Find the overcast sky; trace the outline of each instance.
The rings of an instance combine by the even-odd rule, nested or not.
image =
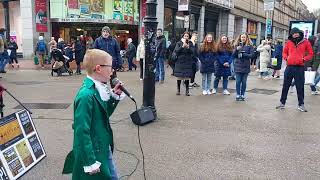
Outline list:
[[[307,7],[308,7],[309,11],[313,12],[314,9],[316,9],[320,8],[320,0],[302,0]]]

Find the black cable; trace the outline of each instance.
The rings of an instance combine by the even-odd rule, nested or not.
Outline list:
[[[134,174],[137,169],[140,162],[139,158],[134,154],[132,153],[120,150],[118,148],[114,148],[116,149],[116,151],[126,154],[128,154],[134,157],[137,161],[136,165],[134,169],[130,174],[121,176],[119,179],[121,179],[125,177],[129,177],[133,174]]]
[[[140,148],[142,155],[143,168],[144,180],[146,180],[145,170],[144,153],[143,151],[141,142],[140,137],[140,130],[139,125],[137,125],[138,135],[138,140]],[[136,101],[133,99],[134,103],[135,103],[136,111],[138,110]]]

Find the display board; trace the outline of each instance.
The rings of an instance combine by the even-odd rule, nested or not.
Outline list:
[[[44,149],[40,140],[31,117],[28,111],[23,110],[12,114],[0,119],[0,180],[14,180],[20,177],[24,174],[34,166],[41,160],[46,156]]]
[[[303,31],[304,35],[304,38],[308,38],[314,34],[315,26],[315,22],[313,21],[290,21],[290,32],[292,28],[297,28],[302,31]]]

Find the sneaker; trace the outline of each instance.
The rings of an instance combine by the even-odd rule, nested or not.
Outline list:
[[[280,79],[280,76],[276,76],[276,79]]]
[[[230,93],[226,88],[223,92],[224,95],[230,95]]]
[[[211,95],[212,93],[209,89],[207,92],[208,95]]]
[[[193,87],[199,87],[201,86],[196,83],[193,83]]]
[[[243,95],[240,96],[240,101],[245,101],[245,96]]]
[[[207,95],[208,94],[206,90],[203,90],[202,94],[205,95]]]
[[[212,89],[212,94],[216,94],[217,92],[217,90],[216,89]]]
[[[298,105],[298,110],[302,112],[307,112],[307,111],[304,106],[305,105],[300,105],[299,107]]]
[[[276,106],[276,109],[285,109],[285,105],[281,103],[279,104],[281,105]]]
[[[241,100],[241,96],[239,95],[236,96],[236,101],[240,101]]]
[[[319,95],[320,93],[317,91],[312,91],[311,94],[314,95]]]

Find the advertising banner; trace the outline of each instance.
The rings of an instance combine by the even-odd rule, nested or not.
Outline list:
[[[178,11],[188,11],[189,9],[189,0],[179,0],[178,3]]]
[[[84,22],[79,19],[87,19],[88,21],[93,20],[113,20],[126,22],[139,22],[138,0],[65,0],[65,3],[62,5],[63,1],[60,3],[50,1],[51,18],[63,18],[63,19],[67,18],[74,19],[73,22]],[[60,11],[62,7],[63,11]]]
[[[271,35],[272,31],[272,20],[270,19],[266,19],[266,33],[267,35]]]
[[[48,30],[48,20],[47,11],[46,0],[35,0],[35,16],[36,28],[36,32],[47,32]]]
[[[0,180],[15,180],[19,178],[31,168],[36,165],[39,161],[43,159],[46,155],[30,115],[27,110],[23,110],[7,116],[1,119],[0,120]]]
[[[147,12],[146,7],[146,0],[142,0],[141,2],[140,9],[141,20],[140,18],[141,25],[140,28],[141,26],[141,34],[144,34],[145,30],[144,24],[143,22],[144,18],[146,15],[146,10]]]
[[[308,38],[314,34],[315,26],[315,22],[313,21],[291,21],[290,24],[290,32],[292,28],[297,28],[302,31],[303,31],[304,35],[304,38]]]

